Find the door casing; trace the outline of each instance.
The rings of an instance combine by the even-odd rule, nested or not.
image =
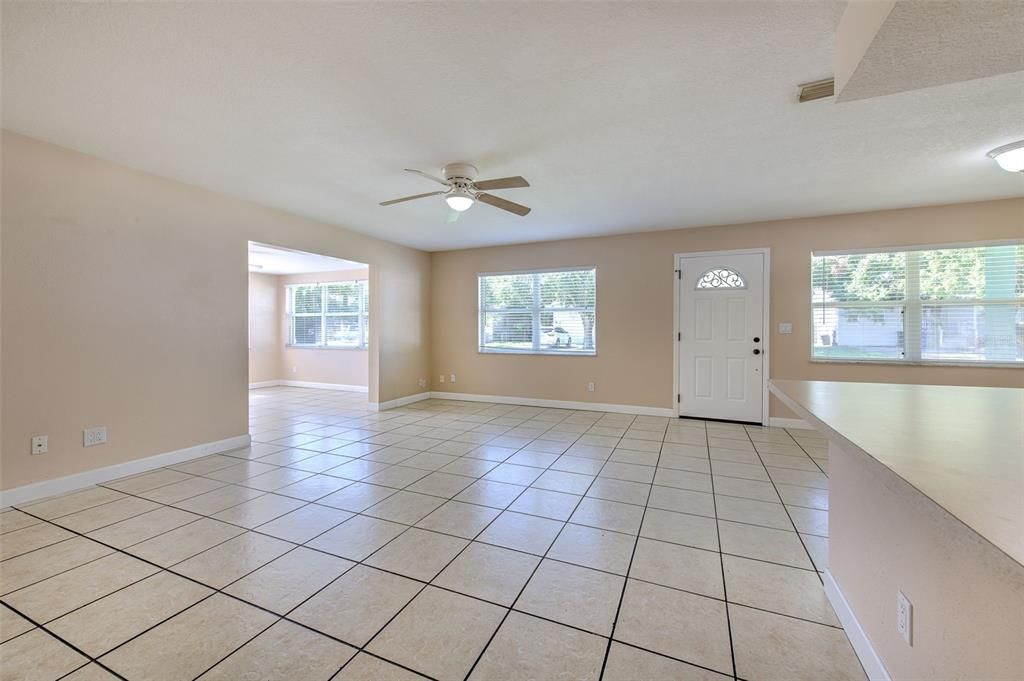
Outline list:
[[[679,361],[681,348],[679,311],[682,294],[680,276],[683,260],[689,257],[724,256],[746,254],[762,254],[764,259],[763,284],[763,316],[762,351],[765,356],[764,370],[762,372],[762,413],[761,422],[763,426],[770,426],[769,408],[770,400],[768,385],[770,378],[771,355],[770,342],[771,335],[770,298],[771,265],[770,256],[770,248],[756,248],[750,249],[722,250],[678,253],[674,254],[673,290],[673,393],[671,397],[676,416],[681,417],[679,370]]]

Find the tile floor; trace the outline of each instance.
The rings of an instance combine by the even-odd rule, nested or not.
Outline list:
[[[0,516],[0,679],[337,679],[658,679],[837,680],[866,678],[823,593],[819,575],[827,559],[828,462],[825,442],[811,432],[618,414],[431,400],[378,414],[365,410],[365,395],[275,387],[250,393],[253,445],[4,511]]]

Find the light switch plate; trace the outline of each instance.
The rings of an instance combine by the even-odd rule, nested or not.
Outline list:
[[[791,334],[793,329],[792,323],[779,323],[778,328],[778,334]]]
[[[42,435],[44,436],[33,436],[31,440],[31,455],[37,455],[47,453],[48,449],[48,436]]]
[[[105,426],[99,426],[97,427],[86,428],[83,432],[83,446],[88,447],[106,443],[107,441],[107,432]]]

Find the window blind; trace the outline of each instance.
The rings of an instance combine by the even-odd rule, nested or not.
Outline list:
[[[970,245],[930,249],[812,254],[811,296],[812,308],[812,355],[814,359],[1000,364],[1024,363],[1024,243],[976,246]]]
[[[320,347],[361,348],[367,346],[369,314],[368,281],[363,280],[294,285],[286,286],[289,321],[289,345],[304,347]]]
[[[481,352],[497,352],[590,355],[596,354],[596,268],[484,274],[478,275],[479,295],[479,348]]]

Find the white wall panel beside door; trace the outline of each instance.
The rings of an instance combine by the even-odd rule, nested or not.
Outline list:
[[[767,348],[768,252],[759,250],[676,255],[677,403],[679,416],[763,423],[767,418]]]

